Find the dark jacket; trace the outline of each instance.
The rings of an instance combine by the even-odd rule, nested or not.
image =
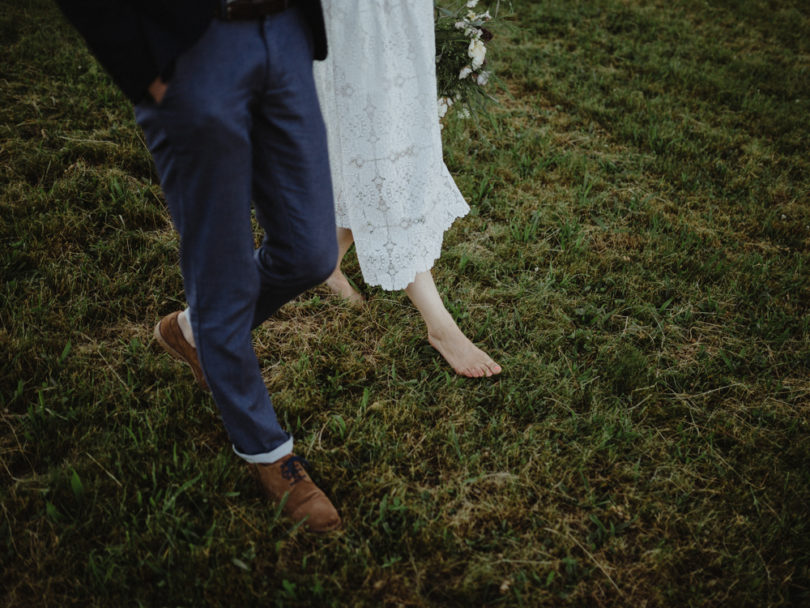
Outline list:
[[[55,0],[68,19],[84,37],[90,49],[117,84],[132,101],[137,103],[145,97],[149,84],[160,75],[168,77],[175,59],[201,36],[217,11],[221,0]],[[326,38],[320,0],[297,0],[312,26],[316,60],[326,57]]]

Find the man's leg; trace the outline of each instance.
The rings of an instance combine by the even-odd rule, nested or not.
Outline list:
[[[267,85],[267,50],[261,21],[224,23],[215,20],[201,41],[179,59],[166,96],[161,104],[141,104],[135,115],[146,133],[181,241],[181,263],[199,360],[236,452],[246,460],[261,468],[258,473],[264,489],[277,501],[289,492],[285,510],[296,519],[308,518],[308,527],[320,531],[332,529],[341,522],[330,502],[310,480],[292,453],[292,439],[278,424],[251,342],[251,329],[263,283],[254,259],[250,212],[252,188],[253,142],[251,136],[257,92]]]
[[[140,104],[135,115],[146,133],[181,241],[181,262],[187,298],[194,313],[192,319],[198,357],[235,449],[248,455],[269,453],[292,440],[277,422],[252,346],[250,328],[261,283],[253,259],[253,243],[250,219],[252,149],[250,135],[253,87],[264,67],[264,49],[257,22],[223,23],[215,20],[203,38],[178,60],[176,71],[161,105]]]
[[[254,256],[261,281],[261,288],[253,323],[254,327],[262,323],[281,306],[304,291],[323,282],[335,267],[337,250],[332,189],[325,130],[312,74],[312,52],[306,25],[298,10],[291,9],[264,23],[264,33],[269,59],[269,82],[278,84],[266,88],[260,97],[252,131],[254,155],[253,195],[257,218],[265,231],[263,243]]]

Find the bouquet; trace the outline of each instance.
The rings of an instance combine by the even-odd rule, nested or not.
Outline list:
[[[469,117],[471,112],[482,110],[485,104],[492,99],[484,90],[492,75],[486,68],[487,44],[494,35],[483,25],[492,19],[489,10],[479,14],[474,10],[480,0],[469,0],[454,10],[436,5],[436,55],[437,85],[439,101],[439,117],[443,118],[451,108],[458,108],[460,117]]]

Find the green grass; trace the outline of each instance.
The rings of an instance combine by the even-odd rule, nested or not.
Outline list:
[[[506,369],[500,378],[481,382],[457,378],[426,342],[422,322],[403,294],[370,289],[368,309],[357,312],[316,289],[289,305],[256,333],[256,348],[279,415],[345,518],[345,531],[325,538],[308,536],[268,506],[231,450],[210,397],[195,387],[191,375],[152,344],[151,326],[184,302],[175,234],[132,111],[47,1],[5,2],[0,17],[0,411],[1,603],[7,606],[810,606],[810,22],[810,8],[800,0],[518,1],[492,44],[490,58],[505,87],[490,119],[450,123],[445,129],[446,161],[474,210],[450,230],[434,275],[455,317]],[[352,280],[362,280],[354,259],[348,267]]]

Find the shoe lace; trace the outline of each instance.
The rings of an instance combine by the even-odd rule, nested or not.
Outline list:
[[[290,485],[293,485],[298,482],[304,480],[303,471],[310,466],[307,460],[301,457],[293,456],[281,465],[281,473],[283,478],[290,481]]]

